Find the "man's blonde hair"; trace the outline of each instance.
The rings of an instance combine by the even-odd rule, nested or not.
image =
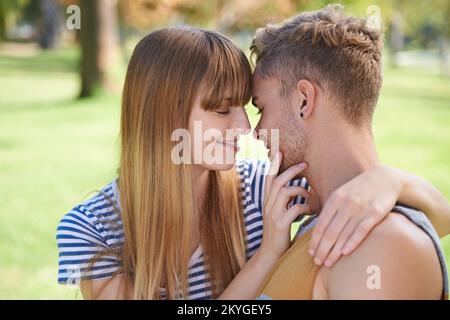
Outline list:
[[[381,60],[383,43],[381,30],[369,26],[367,19],[346,15],[342,5],[329,5],[321,10],[301,13],[277,25],[268,25],[257,30],[251,46],[252,57],[256,57],[256,61],[259,71],[263,77],[274,77],[280,80],[282,87],[282,96],[288,97],[299,80],[306,79],[317,83],[320,87],[328,89],[332,97],[342,106],[344,114],[349,121],[358,126],[371,120],[378,98],[382,82],[382,64]]]

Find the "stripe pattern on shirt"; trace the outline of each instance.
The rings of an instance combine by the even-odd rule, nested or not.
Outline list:
[[[104,279],[118,273],[121,266],[119,260],[113,255],[101,256],[91,267],[90,262],[95,255],[107,249],[120,249],[124,241],[123,225],[120,216],[120,203],[116,180],[105,187],[93,197],[83,203],[76,206],[69,212],[64,215],[58,224],[56,236],[59,254],[58,283],[79,285],[79,280]],[[265,179],[271,163],[261,160],[238,160],[235,168],[239,177],[247,244],[246,253],[247,259],[251,258],[261,244],[263,224],[262,214]],[[205,268],[202,250],[200,246],[191,257],[189,268],[189,299],[211,299],[210,280]],[[307,182],[303,179],[291,180],[290,185],[301,185],[308,189]],[[290,204],[306,202],[304,198],[298,197]],[[161,296],[165,298],[166,290],[160,289]]]

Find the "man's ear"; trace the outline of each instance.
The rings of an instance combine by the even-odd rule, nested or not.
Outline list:
[[[297,91],[299,98],[297,103],[298,103],[297,109],[300,117],[304,119],[308,118],[312,114],[314,110],[316,97],[316,89],[314,85],[308,80],[302,79],[297,84]]]

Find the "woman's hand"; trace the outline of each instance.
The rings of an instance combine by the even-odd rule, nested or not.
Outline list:
[[[281,153],[277,152],[273,160],[267,177],[265,183],[263,217],[263,237],[261,245],[218,298],[221,299],[255,299],[261,286],[266,277],[282,255],[288,248],[290,244],[290,231],[291,223],[301,214],[309,211],[308,205],[295,205],[287,209],[287,206],[291,198],[301,195],[308,198],[309,194],[308,191],[302,187],[286,187],[287,183],[306,168],[306,162],[300,165],[296,165],[291,167],[281,174],[277,176],[281,162]]]
[[[319,216],[311,238],[309,254],[315,256],[314,261],[317,265],[324,265],[330,267],[343,255],[349,255],[357,247],[374,227],[385,218],[395,205],[402,188],[402,180],[394,175],[390,167],[379,166],[361,174],[335,190],[326,202]]]
[[[263,215],[263,237],[260,249],[262,254],[267,255],[277,260],[288,248],[290,244],[290,230],[292,222],[301,214],[309,211],[309,206],[306,204],[296,204],[287,209],[287,206],[292,199],[299,195],[309,197],[308,191],[304,188],[300,186],[287,186],[287,183],[306,168],[306,163],[300,163],[289,168],[277,176],[281,164],[282,156],[278,151],[271,164],[268,176],[265,183],[265,191]]]

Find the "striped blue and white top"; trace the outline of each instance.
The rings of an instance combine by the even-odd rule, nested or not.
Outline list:
[[[62,217],[57,228],[57,242],[59,253],[58,284],[74,284],[78,285],[80,280],[99,279],[107,278],[117,273],[120,267],[120,261],[115,256],[102,256],[87,270],[90,263],[95,254],[104,250],[119,247],[124,243],[123,227],[120,215],[120,201],[116,181],[113,181],[93,197],[75,207]],[[262,238],[262,232],[263,224],[262,215],[264,188],[265,179],[270,165],[268,161],[256,160],[239,160],[236,165],[240,181],[240,189],[243,206],[247,245],[247,259],[251,258],[260,245]],[[205,270],[202,250],[200,245],[191,257],[189,269],[189,299],[211,299],[209,277]],[[292,180],[288,185],[301,185],[307,188],[306,180]],[[292,203],[304,203],[304,199],[299,197]],[[165,290],[161,287],[161,296],[165,298]]]

